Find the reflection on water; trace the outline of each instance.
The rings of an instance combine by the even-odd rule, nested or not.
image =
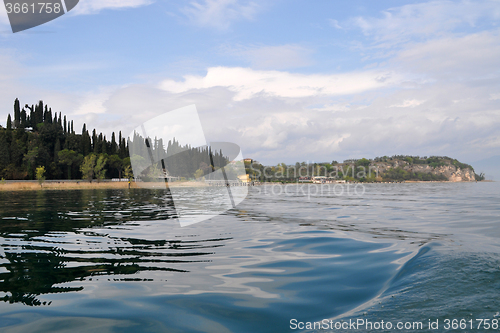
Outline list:
[[[183,240],[143,239],[112,234],[112,226],[123,225],[132,220],[136,223],[146,219],[156,219],[168,226],[168,219],[174,217],[172,204],[164,199],[165,194],[160,191],[84,191],[12,193],[1,198],[3,203],[0,243],[2,250],[0,260],[0,291],[7,293],[2,299],[8,303],[20,302],[27,305],[50,305],[51,302],[37,300],[37,295],[81,291],[83,286],[71,287],[63,286],[64,283],[81,280],[88,277],[99,276],[130,276],[142,271],[165,271],[181,273],[189,272],[182,268],[182,263],[203,262],[202,257],[210,254],[213,248],[221,246],[224,239]],[[147,278],[121,277],[119,281],[147,281]],[[103,233],[95,232],[104,229]]]
[[[372,185],[362,196],[350,197],[324,191],[315,195],[275,195],[270,187],[251,188],[249,197],[235,209],[208,221],[184,228],[179,227],[173,205],[164,191],[143,189],[98,191],[60,191],[0,192],[0,300],[0,328],[35,332],[38,328],[82,325],[111,331],[115,330],[137,332],[139,327],[154,331],[246,332],[289,331],[289,319],[316,320],[353,316],[368,309],[377,318],[431,317],[435,313],[452,316],[456,308],[434,297],[440,293],[452,295],[452,290],[464,290],[454,298],[454,305],[466,298],[469,313],[485,315],[489,314],[468,286],[480,281],[480,290],[498,290],[493,281],[498,281],[499,193],[494,185],[476,184],[401,184],[397,186]],[[499,304],[493,299],[483,297],[492,308]],[[435,307],[421,310],[430,303]]]

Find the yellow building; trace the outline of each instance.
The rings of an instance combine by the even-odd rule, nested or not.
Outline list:
[[[251,181],[250,176],[247,174],[243,175],[239,175],[238,178],[241,182],[246,183],[250,183]]]

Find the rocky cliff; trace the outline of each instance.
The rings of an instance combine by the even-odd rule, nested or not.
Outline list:
[[[475,173],[473,169],[469,167],[461,168],[450,163],[451,164],[436,166],[434,167],[428,164],[411,164],[408,162],[401,160],[396,160],[389,162],[376,162],[372,164],[378,167],[379,173],[381,176],[388,170],[392,168],[400,168],[408,172],[441,175],[445,176],[448,180],[452,182],[469,181],[475,181]]]

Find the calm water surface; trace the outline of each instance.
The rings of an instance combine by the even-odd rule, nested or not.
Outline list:
[[[500,329],[477,329],[476,319],[500,320],[500,185],[495,183],[376,184],[341,193],[330,186],[264,186],[251,188],[248,198],[236,208],[209,220],[183,228],[177,223],[173,206],[162,191],[146,190],[0,192],[0,332],[296,332],[289,321],[308,323],[328,319],[334,322],[357,320],[376,322],[423,322],[423,328],[400,331],[431,332],[492,332]],[[473,319],[474,329],[445,330],[445,319]],[[428,320],[439,321],[439,330],[428,330]],[[371,331],[360,326],[358,330],[335,331]]]

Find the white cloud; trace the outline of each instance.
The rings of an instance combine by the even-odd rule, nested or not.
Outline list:
[[[396,89],[392,86],[376,93],[369,91],[349,96],[315,93],[298,96],[286,93],[266,94],[251,94],[245,99],[234,98],[240,93],[229,86],[208,85],[204,88],[197,85],[180,87],[177,91],[166,91],[150,85],[130,85],[111,89],[103,88],[84,94],[60,94],[48,91],[37,91],[55,112],[61,111],[75,121],[75,130],[79,131],[84,121],[88,128],[94,128],[108,135],[121,129],[123,136],[140,124],[160,114],[195,103],[208,141],[229,141],[240,145],[245,156],[251,157],[266,163],[305,161],[324,161],[397,154],[446,155],[471,161],[500,153],[500,100],[491,99],[491,95],[498,94],[497,86],[470,86],[465,83],[455,83],[426,84],[410,89]],[[20,95],[22,103],[32,103],[37,101],[36,97]],[[12,105],[13,100],[8,99],[1,105]],[[25,88],[17,87],[11,96]],[[408,107],[390,108],[395,105]]]
[[[339,20],[334,19],[330,19],[329,22],[331,26],[337,29],[343,30],[342,25],[341,27],[338,21]]]
[[[447,33],[459,27],[476,24],[480,18],[493,18],[497,15],[490,1],[479,2],[476,9],[468,2],[435,1],[430,3],[410,5],[388,10],[382,19],[359,18],[357,24],[381,46],[404,42],[397,50],[392,50],[385,65],[370,69],[338,74],[300,74],[277,70],[308,65],[312,51],[297,44],[241,47],[231,53],[247,60],[253,68],[231,67],[208,67],[206,75],[186,75],[181,81],[167,78],[157,84],[102,88],[87,92],[60,93],[21,85],[24,70],[31,77],[45,75],[40,68],[22,68],[14,55],[0,55],[0,105],[12,105],[14,95],[24,103],[34,103],[41,97],[56,111],[61,111],[75,119],[75,128],[78,132],[83,124],[108,134],[121,129],[124,135],[143,122],[165,112],[196,103],[208,141],[230,141],[241,145],[245,155],[267,163],[292,162],[305,160],[324,161],[397,154],[446,155],[469,161],[500,154],[500,71],[500,32],[495,30],[472,33]],[[258,6],[251,2],[225,1],[194,1],[185,12],[196,24],[224,29],[237,19],[253,19]],[[72,72],[64,64],[49,69],[58,77],[86,69],[96,70],[99,65],[81,64]],[[118,8],[115,2],[87,2],[88,13],[105,8]],[[146,5],[147,1],[125,1],[121,6]],[[378,47],[387,56],[388,50]]]
[[[190,2],[189,6],[185,6],[181,10],[195,25],[213,27],[220,29],[226,29],[234,22],[242,19],[251,20],[257,12],[260,6],[255,1],[227,0],[199,0]]]
[[[350,23],[360,28],[366,36],[371,36],[378,42],[388,43],[390,45],[401,42],[405,42],[415,38],[426,38],[438,36],[463,26],[474,27],[479,21],[490,20],[497,20],[500,16],[500,7],[497,0],[486,0],[482,1],[436,1],[414,4],[410,4],[399,7],[391,8],[382,12],[383,17],[379,18],[371,17],[356,17]]]
[[[493,75],[498,77],[500,65],[500,31],[494,31],[471,34],[461,37],[445,37],[421,43],[408,44],[407,47],[398,53],[394,60],[402,64],[403,67],[414,72],[423,73],[433,77],[451,77],[455,79],[462,79],[466,78],[471,79]]]
[[[260,94],[290,98],[301,98],[322,95],[345,95],[359,93],[369,90],[385,87],[393,85],[401,80],[395,73],[376,71],[355,72],[351,73],[329,75],[319,74],[304,75],[278,71],[261,71],[237,67],[214,67],[208,69],[206,76],[185,76],[183,81],[165,80],[160,84],[160,88],[172,92],[179,93],[195,89],[205,89],[213,87],[226,87],[237,94],[233,99],[237,101],[251,98]]]
[[[175,92],[158,89],[151,86],[130,85],[110,92],[101,105],[107,109],[105,113],[93,114],[93,119],[86,120],[88,125],[109,132],[118,128],[125,134],[137,125],[162,113],[191,104],[196,104],[208,141],[230,141],[240,145],[245,155],[267,163],[285,162],[290,163],[299,160],[319,161],[340,160],[353,157],[370,157],[396,154],[447,155],[468,161],[500,153],[500,101],[490,99],[490,95],[496,93],[495,87],[473,87],[457,82],[438,85],[427,84],[411,89],[387,89],[380,93],[365,92],[348,97],[333,95],[314,95],[287,97],[269,94],[254,94],[244,99],[235,98],[238,93],[228,86],[184,87]],[[322,109],[316,105],[326,105]]]
[[[398,104],[391,105],[390,107],[408,108],[408,107],[413,108],[420,105],[426,101],[415,100],[417,99],[412,99],[410,100],[404,100],[402,103]]]
[[[100,88],[98,92],[92,92],[88,93],[83,97],[79,99],[77,108],[74,110],[73,114],[78,115],[101,114],[106,113],[107,109],[104,105],[107,101],[112,93],[119,88],[108,87]]]
[[[70,13],[75,15],[82,14],[90,14],[97,13],[104,9],[113,9],[132,8],[139,7],[151,4],[155,1],[153,0],[80,0],[78,4]]]

